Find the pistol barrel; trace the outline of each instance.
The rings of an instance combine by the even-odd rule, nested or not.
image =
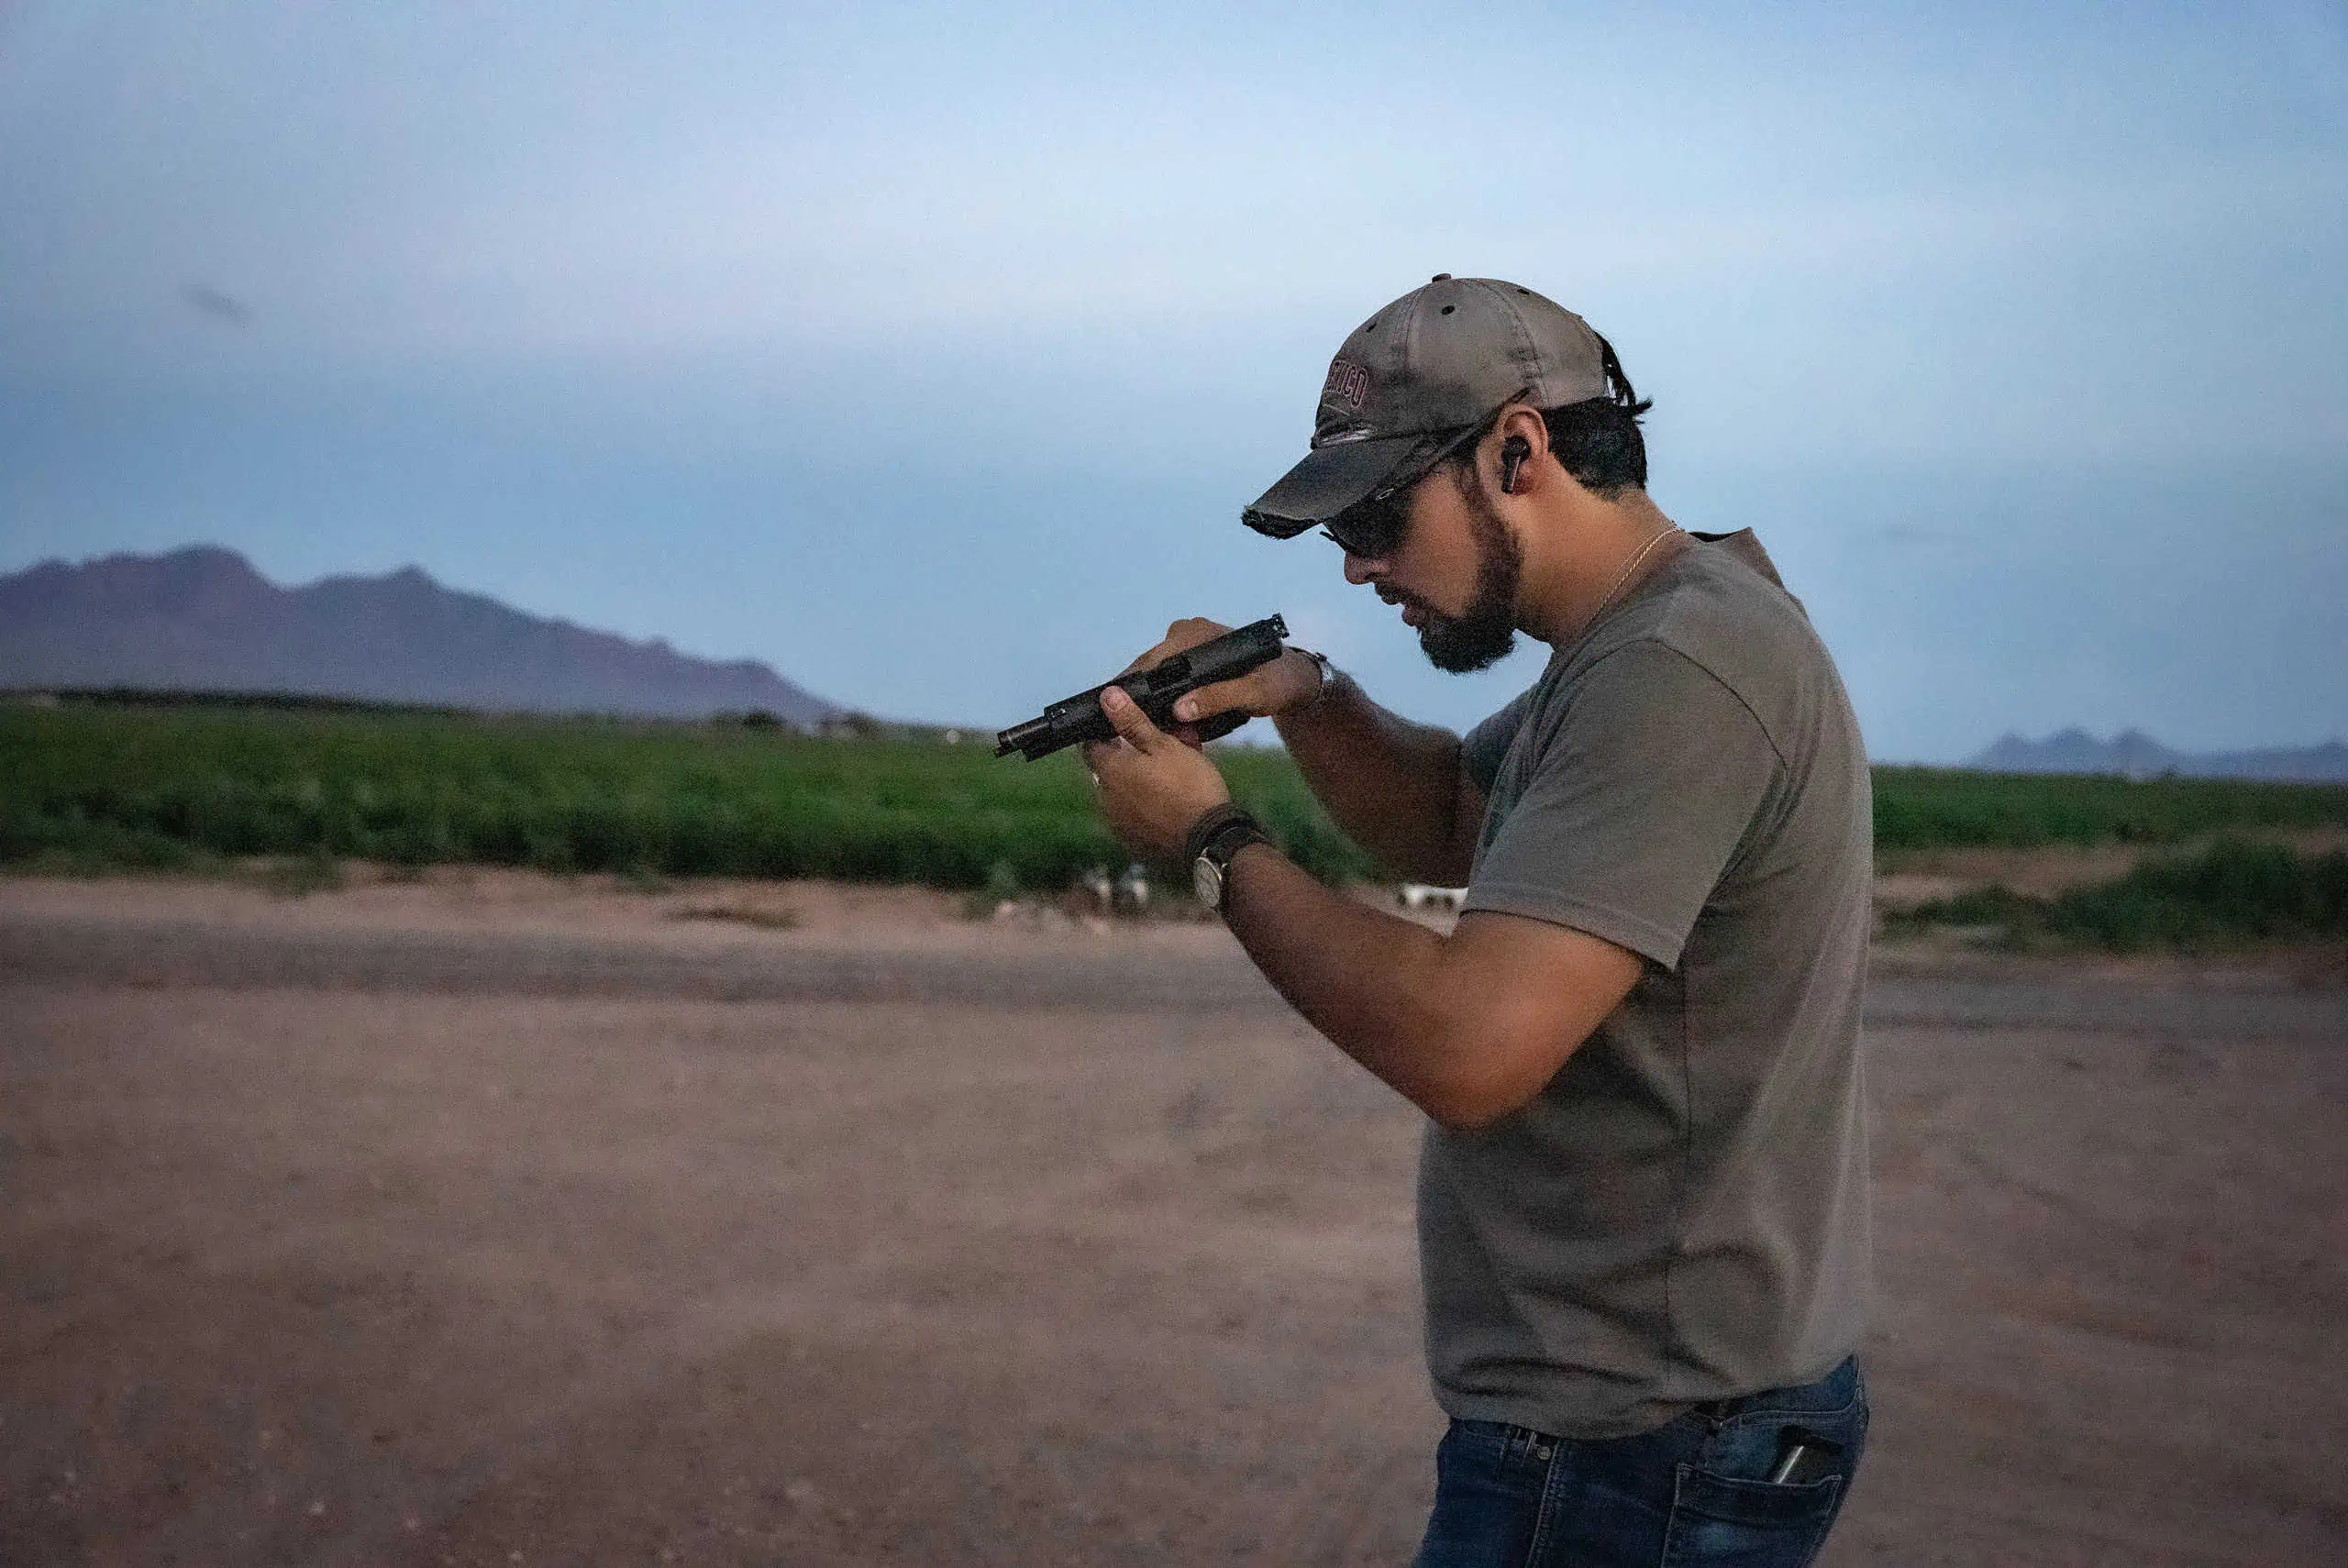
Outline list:
[[[999,734],[996,756],[1001,757],[1026,750],[1047,736],[1050,727],[1050,718],[1047,715],[1022,723]]]

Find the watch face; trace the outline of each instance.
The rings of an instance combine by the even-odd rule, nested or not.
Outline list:
[[[1193,862],[1193,884],[1195,896],[1200,903],[1211,912],[1219,911],[1224,878],[1222,871],[1209,856],[1202,854]]]

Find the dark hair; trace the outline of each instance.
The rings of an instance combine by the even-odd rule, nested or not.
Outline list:
[[[1625,488],[1645,488],[1648,465],[1639,420],[1652,407],[1652,399],[1639,399],[1610,344],[1600,335],[1598,339],[1609,391],[1607,395],[1543,411],[1552,455],[1578,483],[1605,500],[1615,500]],[[1470,442],[1454,460],[1472,464],[1476,443]]]
[[[1639,419],[1649,405],[1645,403],[1625,403],[1601,397],[1543,412],[1552,454],[1580,485],[1606,500],[1615,500],[1627,487],[1644,490],[1647,478],[1647,461]]]

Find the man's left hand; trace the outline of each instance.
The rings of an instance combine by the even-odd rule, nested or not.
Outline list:
[[[1126,693],[1113,685],[1102,693],[1102,712],[1118,732],[1118,740],[1087,744],[1083,756],[1097,782],[1102,817],[1114,834],[1139,855],[1166,861],[1179,857],[1190,830],[1204,813],[1231,798],[1219,771],[1202,752],[1157,728]]]

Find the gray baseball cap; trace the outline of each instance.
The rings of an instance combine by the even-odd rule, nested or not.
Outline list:
[[[1279,538],[1291,537],[1413,480],[1502,405],[1519,397],[1544,410],[1610,395],[1610,371],[1618,378],[1611,348],[1578,316],[1530,290],[1505,281],[1441,275],[1382,308],[1348,336],[1333,360],[1321,392],[1310,452],[1242,513],[1247,526]]]

